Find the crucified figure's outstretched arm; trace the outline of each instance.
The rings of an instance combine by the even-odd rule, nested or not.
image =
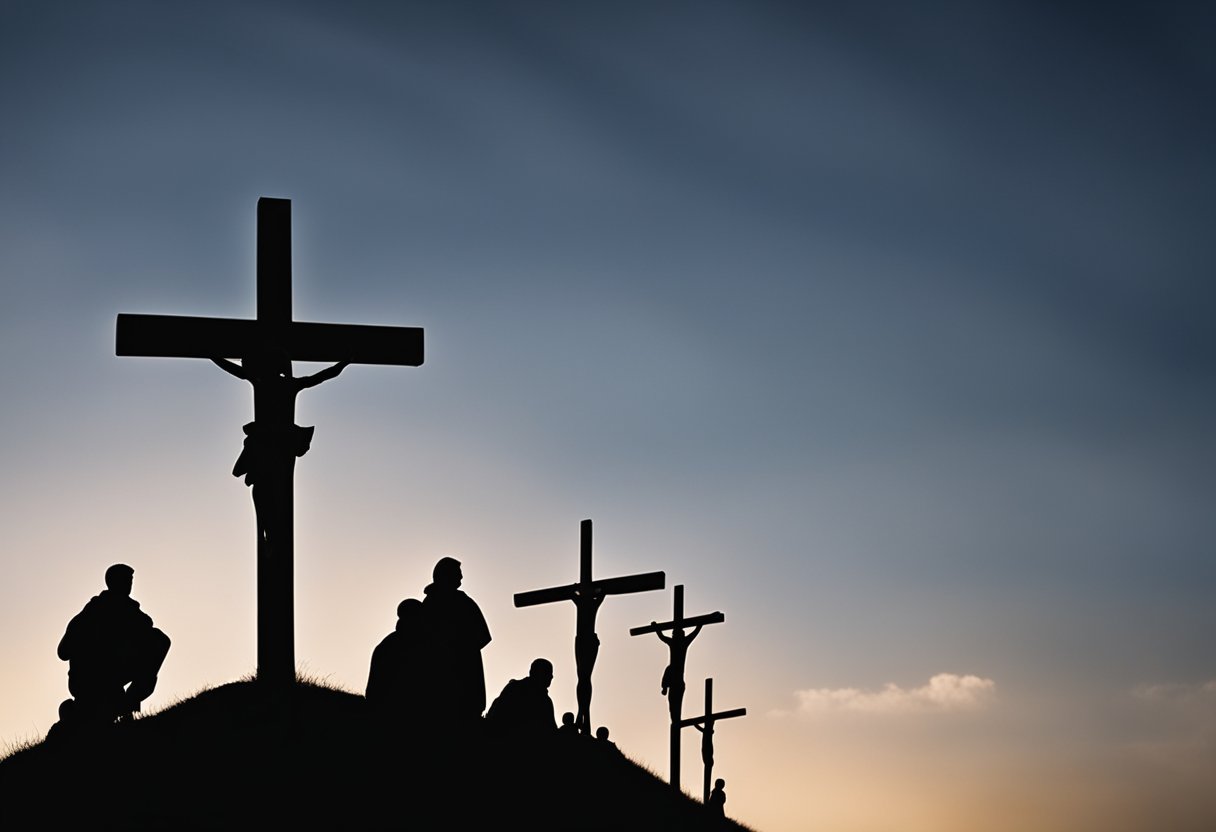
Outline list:
[[[335,364],[310,376],[299,377],[296,381],[297,389],[304,389],[316,386],[339,375],[350,363],[349,361],[343,361]]]
[[[211,358],[212,362],[221,369],[236,377],[240,378],[248,381],[248,377],[243,367],[227,359],[221,358]]]
[[[660,640],[665,644],[670,646],[672,643],[672,638],[664,635],[662,631],[656,630],[655,633]],[[658,623],[652,620],[651,625],[653,626]]]

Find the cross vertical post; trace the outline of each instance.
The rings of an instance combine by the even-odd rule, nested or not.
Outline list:
[[[275,530],[273,537],[259,534],[257,542],[258,642],[258,680],[280,685],[292,682],[295,672],[294,629],[294,456],[267,466],[265,488],[277,498],[267,502],[266,510],[271,512],[264,525]],[[259,199],[257,210],[257,319],[274,343],[279,342],[292,317],[290,203],[287,199]],[[278,434],[294,426],[294,398],[286,403],[276,401],[270,388],[254,386],[254,422]]]
[[[682,690],[678,696],[669,687],[669,695],[679,700],[672,705],[671,722],[669,729],[669,745],[670,777],[672,782],[678,791],[681,787],[681,730],[679,726],[679,720],[682,716]],[[673,621],[682,622],[684,607],[684,584],[674,586],[673,611]]]
[[[257,272],[256,309],[257,319],[264,327],[281,329],[290,324],[292,316],[291,281],[292,277],[290,200],[263,198],[257,204],[257,237],[256,264]]]
[[[589,519],[580,522],[580,559],[579,584],[589,585],[593,582],[592,575],[592,523]]]
[[[704,760],[703,795],[703,803],[708,805],[711,788],[713,763],[713,758],[711,755],[708,760]],[[713,683],[713,678],[706,678],[704,695],[705,699],[705,708],[704,713],[708,714],[712,714]]]

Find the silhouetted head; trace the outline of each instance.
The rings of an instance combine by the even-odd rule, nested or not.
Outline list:
[[[571,712],[564,712],[561,718],[562,726],[572,726],[575,721],[575,715]]]
[[[108,589],[114,593],[129,596],[131,592],[134,572],[133,568],[125,564],[119,564],[111,565],[105,572],[105,583]]]
[[[450,557],[444,557],[437,562],[433,570],[433,581],[437,584],[450,586],[457,589],[462,582],[463,576],[460,562]]]
[[[243,359],[243,365],[247,372],[255,377],[276,376],[291,377],[292,371],[290,358],[287,352],[283,348],[275,346],[267,346],[254,351]]]
[[[601,726],[596,730],[595,735],[596,739],[606,741],[609,737],[609,729],[605,726]]]
[[[418,620],[422,613],[423,606],[420,600],[412,598],[408,598],[400,602],[397,608],[397,615],[400,620],[410,622]]]
[[[553,666],[549,660],[542,658],[537,658],[531,664],[529,674],[529,678],[541,683],[546,690],[551,683],[553,678]]]
[[[718,778],[715,782],[715,788],[720,790],[724,788],[725,784],[725,779]]]

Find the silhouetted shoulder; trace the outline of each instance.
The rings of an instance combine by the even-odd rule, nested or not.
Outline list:
[[[426,619],[433,625],[443,627],[439,634],[441,638],[459,641],[462,645],[479,650],[489,644],[492,638],[485,618],[478,604],[462,590],[449,588],[433,583],[426,587],[424,605]]]
[[[521,739],[551,737],[556,733],[553,704],[547,692],[553,677],[553,666],[547,659],[539,658],[532,662],[527,678],[510,680],[491,706],[486,716],[487,727],[495,734]]]

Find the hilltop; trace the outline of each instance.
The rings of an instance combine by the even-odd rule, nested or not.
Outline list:
[[[651,830],[746,829],[734,823],[713,824],[700,803],[672,790],[663,780],[611,748],[594,741],[553,742],[542,748],[517,749],[476,732],[461,736],[388,731],[374,721],[363,696],[308,682],[275,693],[249,680],[206,690],[162,711],[113,728],[91,740],[57,738],[18,750],[0,763],[0,812],[6,828],[81,824],[89,828],[158,829],[232,829],[288,825],[305,828],[395,828]]]

